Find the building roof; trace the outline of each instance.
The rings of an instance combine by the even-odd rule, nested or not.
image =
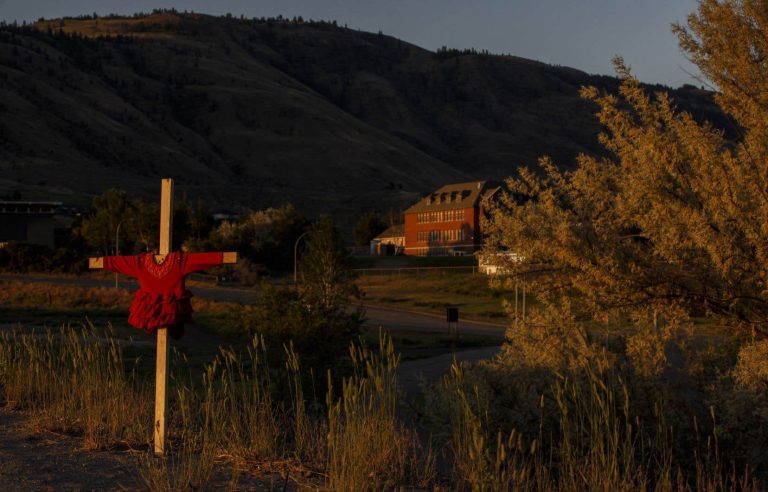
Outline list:
[[[53,214],[57,208],[62,207],[62,202],[29,201],[0,201],[0,214]]]
[[[381,233],[377,235],[375,239],[379,239],[400,237],[404,237],[404,225],[400,224],[391,226]]]
[[[479,206],[483,198],[496,192],[500,188],[489,181],[475,181],[469,182],[445,185],[434,192],[426,196],[414,205],[404,211],[405,214],[470,208]]]

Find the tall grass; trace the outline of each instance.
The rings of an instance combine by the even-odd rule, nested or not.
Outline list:
[[[329,375],[328,406],[328,455],[327,472],[330,489],[348,491],[387,490],[412,484],[424,485],[432,479],[433,464],[430,452],[425,456],[418,456],[420,449],[416,435],[399,424],[395,414],[397,399],[397,371],[400,356],[395,355],[391,338],[381,335],[379,341],[378,352],[368,349],[362,340],[349,348],[355,374],[343,380],[340,397],[335,399]]]
[[[205,397],[203,406],[211,416],[212,425],[216,426],[215,434],[220,436],[220,448],[241,465],[281,458],[285,452],[284,448],[287,432],[285,424],[285,417],[279,404],[273,397],[270,369],[267,363],[267,354],[264,339],[260,337],[254,337],[243,355],[239,355],[231,349],[221,349],[219,355],[207,369],[203,384]]]
[[[560,486],[568,490],[647,490],[651,482],[669,491],[672,474],[670,453],[665,443],[657,444],[653,438],[646,440],[641,433],[639,420],[633,420],[627,388],[620,380],[615,388],[609,379],[588,367],[583,380],[566,378],[556,383],[553,392],[559,415],[558,465]],[[647,453],[655,466],[638,461]],[[662,422],[661,427],[663,436],[664,426]]]
[[[138,464],[138,477],[148,490],[155,491],[172,492],[182,490],[205,490],[214,473],[217,454],[221,440],[216,419],[223,414],[218,402],[206,395],[201,405],[189,387],[182,386],[177,389],[174,400],[176,405],[175,421],[172,426],[173,432],[169,439],[170,449],[166,456],[154,456],[153,451],[149,448]]]
[[[183,370],[188,367],[180,356],[174,376],[175,393],[173,418],[169,427],[170,452],[167,457],[155,457],[149,450],[139,466],[140,479],[148,489],[161,491],[205,489],[212,477],[217,463],[229,462],[234,470],[233,477],[241,470],[251,469],[261,463],[281,459],[285,453],[286,419],[279,404],[273,399],[270,386],[271,376],[266,361],[266,350],[263,338],[255,337],[243,353],[239,354],[229,348],[221,348],[217,356],[205,369],[201,383],[190,373]]]
[[[534,466],[538,458],[537,449],[537,441],[532,441],[529,449],[525,449],[523,437],[514,430],[506,436],[503,432],[498,431],[494,440],[488,428],[487,401],[481,397],[476,387],[469,389],[465,383],[463,368],[454,362],[450,376],[445,378],[444,383],[452,398],[450,409],[450,417],[452,433],[452,446],[454,453],[453,480],[458,488],[487,491],[497,491],[516,490],[532,488],[534,471],[547,472],[544,468]]]
[[[309,472],[311,486],[346,491],[449,488],[453,490],[620,491],[757,490],[759,485],[752,475],[724,462],[720,454],[716,427],[690,449],[690,464],[675,462],[673,428],[666,422],[664,402],[656,401],[652,415],[639,418],[627,384],[607,369],[584,368],[581,372],[563,373],[538,403],[542,413],[537,429],[507,429],[493,416],[493,401],[465,378],[464,369],[456,364],[444,382],[448,397],[453,461],[442,482],[438,481],[435,460],[428,445],[398,419],[397,357],[390,338],[382,336],[373,350],[361,341],[350,346],[351,373],[335,392],[330,382],[324,411],[308,410],[299,356],[287,345],[285,367],[270,366],[265,341],[258,336],[242,350],[222,348],[200,377],[191,374],[182,356],[174,363],[168,457],[153,457],[149,448],[139,461],[138,477],[149,490],[207,489],[226,464],[233,470],[232,486],[238,473],[262,470]],[[33,422],[42,428],[81,433],[88,448],[103,448],[116,444],[146,445],[151,435],[151,393],[124,361],[120,346],[114,339],[100,337],[91,325],[36,333],[0,332],[0,402],[29,411]],[[275,389],[287,382],[283,394]],[[294,481],[307,480],[294,473]]]
[[[10,406],[34,410],[34,423],[44,429],[80,433],[84,436],[88,448],[101,448],[120,443],[139,443],[146,442],[148,424],[151,420],[149,392],[133,376],[124,364],[121,348],[114,338],[97,333],[92,325],[87,324],[77,328],[63,327],[57,331],[22,333],[17,330],[0,333],[0,399]]]
[[[285,364],[289,380],[288,384],[290,395],[290,409],[292,420],[292,431],[293,458],[319,468],[325,460],[326,448],[327,425],[325,421],[318,419],[316,415],[310,416],[308,409],[308,403],[304,395],[300,358],[294,349],[292,342],[285,346],[286,356]],[[314,372],[310,372],[310,377],[314,376]]]
[[[487,403],[475,386],[466,385],[463,368],[455,363],[450,374],[443,382],[450,395],[452,446],[454,453],[454,480],[460,490],[496,491],[509,490],[564,491],[685,491],[694,490],[715,491],[758,490],[758,483],[748,470],[737,470],[734,464],[728,471],[719,457],[716,440],[709,438],[702,449],[693,449],[693,471],[673,462],[672,430],[665,420],[662,402],[656,402],[653,422],[643,422],[634,415],[626,383],[610,374],[589,368],[581,375],[564,375],[554,384],[550,395],[554,404],[556,425],[545,425],[543,394],[540,404],[542,415],[537,434],[525,436],[515,429],[504,432],[488,418]],[[718,435],[716,427],[710,435]]]

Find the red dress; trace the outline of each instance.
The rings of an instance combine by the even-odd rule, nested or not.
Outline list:
[[[131,325],[148,333],[154,333],[156,328],[192,322],[191,292],[185,288],[185,276],[193,272],[203,270],[223,263],[223,253],[169,253],[161,263],[156,262],[153,254],[149,253],[133,256],[112,256],[104,257],[103,268],[111,271],[125,274],[138,279],[139,288],[134,294],[134,299],[130,307],[128,321]]]

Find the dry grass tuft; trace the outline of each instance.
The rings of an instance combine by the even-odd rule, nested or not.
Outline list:
[[[108,287],[86,287],[74,285],[59,285],[43,283],[34,283],[10,281],[0,281],[0,306],[24,308],[62,309],[73,310],[108,309],[128,310],[134,296],[127,290]],[[228,313],[240,305],[236,303],[216,301],[193,297],[192,302],[194,311],[203,311],[213,313]]]
[[[328,394],[328,455],[327,472],[329,479],[329,487],[333,490],[391,490],[410,485],[428,486],[434,475],[432,453],[419,457],[421,450],[414,432],[405,428],[398,423],[395,414],[397,399],[397,380],[396,373],[399,362],[390,338],[382,335],[379,340],[378,353],[367,348],[363,341],[350,347],[350,354],[354,367],[354,375],[344,379],[340,398],[334,399],[331,387]]]
[[[15,331],[0,333],[0,398],[10,406],[34,411],[33,423],[41,429],[83,434],[87,448],[102,448],[121,443],[141,443],[146,441],[147,422],[151,422],[149,391],[137,382],[124,363],[120,347],[113,338],[100,336],[92,325],[84,325],[78,329],[63,327],[57,331],[22,333]]]

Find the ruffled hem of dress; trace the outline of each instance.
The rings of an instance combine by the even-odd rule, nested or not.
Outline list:
[[[192,323],[192,309],[190,300],[192,296],[191,292],[185,289],[181,297],[174,293],[160,294],[140,290],[134,293],[134,300],[130,308],[128,320],[129,324],[148,333],[152,333],[161,327],[181,323]]]

